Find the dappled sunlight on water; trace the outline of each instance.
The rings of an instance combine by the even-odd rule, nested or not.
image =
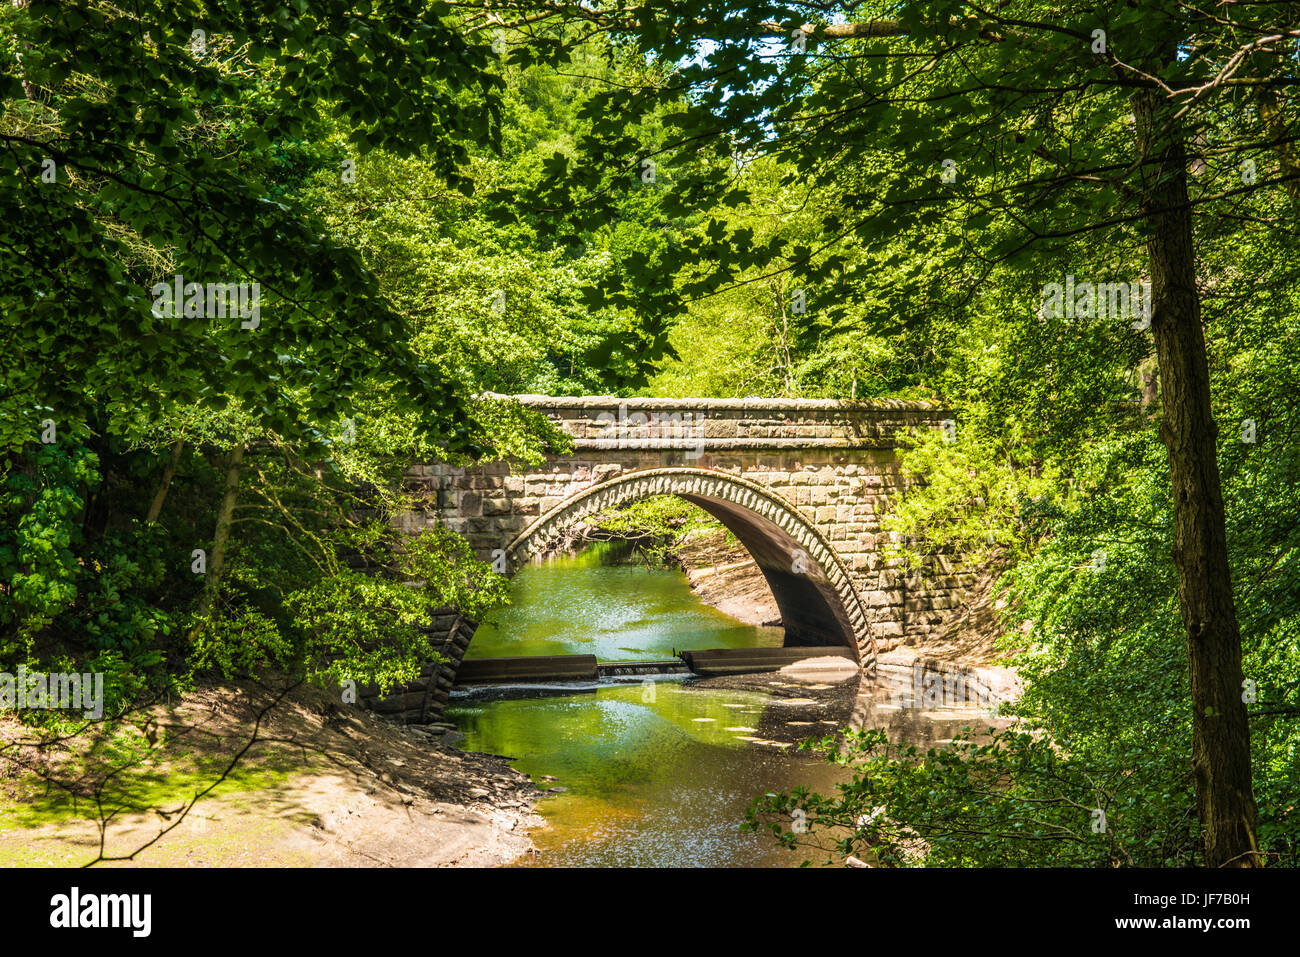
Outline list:
[[[654,683],[654,701],[647,701],[649,688],[638,684],[601,687],[591,694],[461,704],[452,716],[468,736],[462,747],[512,756],[512,764],[539,781],[549,775],[568,791],[545,798],[537,807],[550,826],[533,834],[545,865],[793,865],[803,858],[774,847],[770,837],[738,832],[751,799],[765,791],[805,784],[829,789],[841,772],[813,755],[790,753],[794,750],[753,732],[772,723],[761,719],[773,707],[768,696],[751,692],[713,690],[667,681]]]
[[[678,569],[601,563],[620,554],[615,543],[597,543],[575,557],[563,557],[522,568],[511,583],[511,604],[486,615],[468,648],[467,657],[591,654],[602,660],[664,659],[674,650],[781,646],[783,630],[746,625],[700,602]]]
[[[543,866],[796,866],[806,859],[820,864],[827,855],[805,849],[793,852],[777,847],[770,834],[740,833],[746,810],[758,795],[801,786],[829,794],[850,772],[795,746],[801,740],[822,738],[850,725],[888,728],[890,736],[929,745],[948,739],[964,724],[980,725],[976,711],[927,714],[917,707],[898,707],[899,689],[884,680],[866,685],[856,671],[837,680],[796,681],[779,675],[705,680],[675,677],[552,687],[548,694],[535,685],[454,692],[448,716],[465,732],[464,749],[504,755],[543,787],[566,789],[540,799],[537,809],[548,825],[532,833]],[[603,659],[667,658],[672,650],[781,645],[781,629],[748,627],[700,603],[679,571],[600,564],[611,552],[605,548],[522,570],[512,585],[512,606],[492,615],[471,644],[471,656],[594,654]]]

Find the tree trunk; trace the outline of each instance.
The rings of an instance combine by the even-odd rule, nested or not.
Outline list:
[[[146,523],[151,524],[155,523],[160,513],[172,480],[176,471],[184,444],[183,440],[179,439],[172,446],[168,462],[166,466],[158,489],[152,501],[146,517]]]
[[[1216,454],[1217,428],[1212,416],[1208,366],[1201,320],[1183,138],[1166,99],[1159,92],[1145,90],[1133,96],[1138,148],[1145,180],[1141,207],[1152,229],[1148,241],[1154,300],[1151,326],[1158,356],[1163,409],[1161,437],[1167,448],[1175,514],[1174,558],[1178,573],[1178,598],[1187,634],[1193,714],[1192,762],[1198,810],[1205,832],[1205,860],[1210,867],[1259,865],[1248,721],[1242,691],[1241,639],[1235,611],[1226,541],[1224,506]]]
[[[1154,365],[1150,368],[1141,369],[1142,383],[1142,393],[1140,403],[1141,411],[1146,412],[1154,406],[1159,397],[1159,384],[1158,365]]]
[[[224,493],[219,509],[212,551],[207,564],[205,587],[198,606],[198,623],[191,637],[201,629],[215,599],[220,583],[238,489],[238,483],[245,449],[241,443],[232,449],[227,468]]]

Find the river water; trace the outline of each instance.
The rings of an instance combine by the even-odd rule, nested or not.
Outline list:
[[[461,748],[510,756],[512,765],[545,787],[564,788],[539,800],[537,810],[548,824],[532,834],[543,866],[795,866],[806,860],[821,864],[826,855],[780,849],[769,834],[740,833],[746,810],[756,796],[801,785],[827,794],[848,774],[819,756],[795,750],[794,742],[829,735],[847,723],[860,678],[826,682],[785,680],[779,676],[746,679],[642,678],[546,688],[520,685],[454,692],[448,716],[466,736]],[[469,657],[592,653],[602,660],[667,659],[677,650],[781,645],[781,629],[747,626],[698,601],[679,570],[623,564],[619,546],[601,543],[573,556],[524,567],[513,580],[510,605],[488,616],[471,642]],[[938,741],[960,722],[930,720],[914,712],[888,716],[886,724],[903,717],[915,726],[905,736]],[[881,715],[897,709],[882,703]]]

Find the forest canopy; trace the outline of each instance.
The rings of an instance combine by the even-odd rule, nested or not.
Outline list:
[[[998,575],[1005,601],[1003,628],[1025,684],[1016,727],[987,742],[907,755],[868,735],[838,754],[860,770],[840,795],[781,794],[753,818],[804,808],[813,826],[851,826],[843,854],[871,846],[887,863],[911,863],[918,834],[933,865],[1295,865],[1300,848],[1300,333],[1296,84],[1300,12],[1288,2],[1198,8],[1171,2],[793,4],[194,0],[113,4],[29,0],[0,9],[0,670],[80,665],[110,674],[110,711],[166,689],[275,668],[326,680],[402,683],[434,654],[421,623],[445,604],[474,614],[504,600],[505,582],[452,531],[399,534],[396,518],[412,505],[402,474],[413,460],[537,462],[566,442],[545,420],[497,394],[929,398],[953,410],[956,434],[917,434],[899,454],[916,482],[888,519],[904,566],[942,549]],[[1107,829],[1088,831],[1090,810],[1105,810]]]

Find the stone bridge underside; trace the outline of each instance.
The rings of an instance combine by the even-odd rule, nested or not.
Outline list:
[[[765,399],[677,399],[517,396],[518,401],[544,412],[573,438],[573,451],[532,467],[498,461],[466,468],[439,463],[413,465],[407,484],[425,497],[423,507],[401,517],[402,528],[412,533],[439,522],[464,535],[480,557],[510,572],[551,548],[574,524],[621,505],[661,495],[677,495],[711,513],[743,543],[766,578],[780,610],[787,645],[847,645],[865,668],[874,664],[876,654],[902,641],[918,643],[941,623],[973,576],[954,570],[942,556],[932,556],[920,574],[905,576],[881,555],[881,520],[903,483],[895,453],[897,436],[910,430],[938,427],[947,414],[933,404],[916,402]],[[447,665],[427,668],[417,681],[380,700],[363,688],[368,704],[413,722],[440,717],[476,624],[448,609],[431,624]]]

